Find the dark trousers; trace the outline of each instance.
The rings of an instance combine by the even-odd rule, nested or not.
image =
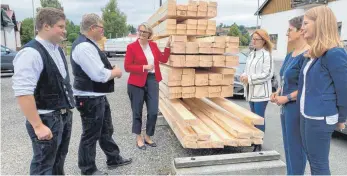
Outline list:
[[[96,144],[98,140],[101,148],[105,154],[107,158],[107,164],[109,165],[116,164],[120,157],[119,153],[120,153],[119,149],[112,137],[114,130],[112,122],[110,106],[105,95],[100,97],[75,97],[76,101],[77,108],[80,113],[81,117],[83,131],[81,137],[78,154],[78,165],[81,170],[82,174],[87,174],[85,175],[93,174],[97,169],[95,162],[96,152]]]
[[[148,74],[147,80],[145,86],[143,87],[139,87],[132,85],[128,84],[128,92],[129,98],[131,102],[132,113],[133,117],[132,132],[138,135],[142,134],[141,133],[142,121],[142,111],[144,102],[146,103],[147,111],[147,116],[146,133],[149,137],[154,135],[155,127],[157,119],[158,112],[159,98],[159,85],[155,78],[155,74]]]
[[[325,120],[318,120],[310,119],[306,118],[301,115],[300,120],[300,128],[303,146],[308,160],[310,164],[311,174],[314,175],[330,175],[329,160],[330,145],[331,137],[333,132],[337,125],[328,125]]]
[[[51,113],[40,115],[40,117],[44,125],[46,125],[51,131],[54,137],[50,140],[38,140],[38,139],[32,126],[27,120],[26,122],[26,127],[29,135],[32,141],[33,153],[33,157],[31,162],[30,171],[30,175],[64,175],[64,165],[65,159],[67,154],[70,141],[72,124],[72,112],[68,110],[64,115],[60,111],[56,111]]]
[[[304,175],[306,164],[307,158],[306,160],[306,155],[303,149],[302,140],[300,132],[300,115],[299,108],[295,102],[289,102],[282,107],[281,119],[283,139],[285,153],[287,169],[287,175]]]
[[[264,132],[265,132],[265,121],[265,117],[264,117],[266,108],[268,103],[268,101],[265,101],[261,102],[249,102],[250,106],[252,112],[264,118],[264,124],[264,125],[256,125],[255,127],[259,129]]]

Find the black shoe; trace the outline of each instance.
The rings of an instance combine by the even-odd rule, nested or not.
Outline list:
[[[132,163],[132,159],[131,158],[127,159],[123,159],[123,158],[119,160],[118,159],[117,163],[113,164],[108,164],[108,169],[114,169],[121,166],[127,165]]]
[[[262,145],[254,145],[254,149],[253,152],[255,152],[260,151],[258,152],[262,151]]]
[[[145,145],[139,146],[138,143],[136,144],[137,148],[139,148],[141,150],[146,150],[146,146]]]
[[[148,143],[146,140],[145,143],[146,144],[152,147],[157,147],[157,144],[155,142],[151,143]]]
[[[100,171],[101,170],[96,170],[94,173],[90,174],[88,174],[81,172],[81,175],[108,175],[108,173]]]

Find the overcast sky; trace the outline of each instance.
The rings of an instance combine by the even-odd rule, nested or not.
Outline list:
[[[232,24],[235,22],[240,25],[241,24],[247,26],[256,26],[256,16],[254,16],[255,11],[256,12],[258,4],[258,0],[217,0],[218,4],[218,16],[216,17],[217,23]],[[159,0],[117,0],[119,9],[127,15],[127,23],[136,26],[141,23],[146,21],[159,7]],[[72,20],[74,23],[79,24],[81,20],[82,15],[86,13],[96,13],[101,15],[101,9],[106,5],[109,0],[59,0],[63,6],[68,19]],[[16,17],[18,21],[20,21],[28,17],[32,17],[33,12],[32,7],[32,0],[2,0],[1,3],[4,4],[9,4],[11,9],[15,11]],[[40,7],[40,0],[33,0],[35,8]],[[186,4],[189,0],[176,0],[178,4]],[[261,5],[265,0],[259,0]],[[167,0],[163,0],[164,3]]]

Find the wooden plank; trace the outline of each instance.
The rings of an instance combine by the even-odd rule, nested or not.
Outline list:
[[[195,116],[190,112],[182,105],[181,100],[177,99],[173,99],[171,100],[167,100],[168,103],[166,103],[170,109],[174,112],[174,116],[175,114],[176,118],[178,118],[182,120],[187,124],[189,125],[193,125],[197,124],[197,121]]]
[[[188,67],[199,67],[200,59],[199,55],[186,55],[186,62],[185,66]]]
[[[208,72],[202,71],[196,71],[195,76],[195,85],[198,86],[203,86],[208,85],[209,81],[209,76]]]
[[[212,48],[212,52],[210,53],[215,54],[224,54],[225,53],[225,49],[223,48]]]
[[[215,67],[225,67],[225,61],[213,61],[212,66]]]
[[[177,10],[176,15],[177,13],[177,17],[186,17],[187,15],[187,11]]]
[[[244,127],[239,124],[241,124],[240,121],[237,120],[230,117],[225,116],[225,115],[216,109],[207,104],[202,100],[204,99],[194,99],[194,101],[193,101],[196,105],[200,107],[201,110],[215,122],[231,134],[235,137],[237,138],[250,139],[251,136],[252,138],[252,133],[247,129],[249,128],[244,128]]]
[[[189,24],[188,26],[187,24],[187,28],[186,35],[197,35],[197,30],[195,29],[188,29]]]
[[[234,54],[238,54],[239,52],[239,48],[235,47],[229,47],[225,48],[225,53]]]
[[[209,73],[209,85],[222,85],[223,79],[223,75],[219,73]]]
[[[184,42],[174,42],[172,43],[171,44],[171,48],[170,46],[171,50],[171,53],[174,54],[185,54],[186,50],[185,52],[186,48],[186,43]]]
[[[210,134],[201,127],[202,126],[202,122],[197,125],[193,125],[191,126],[193,130],[194,130],[198,137],[198,141],[206,141],[210,140],[211,136]],[[212,146],[208,147],[211,148],[212,148]],[[201,148],[200,146],[199,148]]]
[[[197,16],[197,11],[187,11],[187,17],[189,17],[196,18]]]
[[[220,42],[224,43],[223,42],[225,43],[227,39],[227,36],[210,36],[212,37],[197,38],[196,37],[196,41],[201,42]]]
[[[195,82],[195,76],[193,75],[182,75],[182,80],[181,85],[184,86],[194,86]]]
[[[177,24],[176,29],[179,30],[177,29],[182,30],[186,30],[187,29],[187,25],[185,24]],[[186,42],[186,41],[185,40],[185,42]]]
[[[255,114],[248,110],[236,104],[229,100],[222,98],[210,98],[209,100],[218,105],[229,112],[240,118],[244,121],[249,124],[260,125],[264,125],[264,119],[260,116],[256,114]]]
[[[223,85],[227,86],[235,84],[234,83],[234,75],[223,75],[223,79],[222,84]]]
[[[169,99],[181,98],[182,94],[182,88],[180,87],[169,87],[163,83],[160,83],[159,86],[159,88],[163,95]]]
[[[197,46],[199,46],[197,42],[187,42],[186,45],[186,54],[198,54],[199,52],[199,47]]]
[[[211,42],[197,42],[199,43],[199,47],[202,48],[212,48],[213,43]]]
[[[201,98],[208,97],[209,93],[208,91],[208,87],[207,86],[203,86],[201,87],[196,87],[196,91],[195,96],[197,98]]]
[[[223,75],[231,74],[229,75],[234,75],[236,71],[234,68],[222,68],[215,67],[211,68],[211,71],[218,73],[225,74]]]
[[[207,12],[208,8],[208,2],[204,1],[199,1],[198,4],[198,11],[205,12]]]
[[[227,39],[226,42],[229,43],[234,43],[239,44],[240,41],[238,40],[240,40],[239,37],[229,36],[225,39]]]
[[[222,87],[221,96],[222,97],[233,97],[233,88],[235,87],[231,86],[222,86],[221,89]]]
[[[164,116],[164,117],[173,131],[175,135],[178,139],[182,146],[182,147],[187,148],[197,148],[197,135],[191,132],[194,131],[188,127],[182,126],[177,123],[177,121],[175,121],[171,113],[167,107],[165,105],[164,101],[161,99],[159,102],[159,107],[160,111]]]
[[[182,70],[182,74],[185,75],[195,75],[195,69],[191,68],[185,68]]]
[[[185,59],[183,60],[169,60],[166,64],[166,65],[174,67],[184,67],[185,65]]]
[[[239,66],[239,62],[237,61],[226,61],[225,64],[226,67],[235,67]]]
[[[216,29],[214,30],[206,30],[206,35],[216,35]]]
[[[198,28],[197,33],[197,35],[206,35],[206,30],[205,29],[203,30],[199,30]]]
[[[205,34],[208,27],[207,25],[198,24],[197,26],[197,30],[204,30],[205,32]]]
[[[208,6],[207,17],[212,18],[216,17],[217,15],[217,7]]]
[[[188,4],[188,6],[187,10],[190,11],[197,13],[198,9],[198,6],[195,4],[196,5],[192,4]]]
[[[218,5],[217,1],[209,1],[208,3],[208,7],[217,7]]]
[[[176,8],[177,10],[186,11],[188,10],[188,5],[176,5]]]
[[[209,86],[208,89],[209,93],[218,93],[222,91],[221,86]]]
[[[188,31],[180,29],[176,29],[176,34],[179,35],[186,35],[186,32]]]
[[[208,47],[204,48],[199,48],[199,53],[202,54],[211,54],[212,52],[212,48],[206,48]]]
[[[212,47],[215,48],[224,48],[222,49],[226,48],[226,43],[224,42],[216,42],[214,43],[213,43]]]
[[[154,27],[160,23],[161,22],[171,17],[177,16],[176,15],[176,0],[167,0],[155,13],[151,16],[147,22],[147,23],[153,27]]]
[[[204,67],[209,68],[213,66],[213,62],[211,61],[206,61],[200,60],[199,67]]]
[[[231,146],[237,146],[238,144],[237,139],[229,133],[205,114],[202,109],[202,108],[198,106],[195,102],[196,99],[186,99],[182,100],[191,108],[191,110],[196,116],[199,119],[209,128],[213,131],[224,141],[224,145]]]
[[[206,12],[204,11],[198,11],[197,13],[197,17],[203,18],[207,18],[207,10]]]

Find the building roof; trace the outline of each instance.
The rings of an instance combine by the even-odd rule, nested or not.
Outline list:
[[[262,10],[266,7],[271,0],[265,0],[264,2],[255,13],[254,15],[257,15],[261,14]]]

